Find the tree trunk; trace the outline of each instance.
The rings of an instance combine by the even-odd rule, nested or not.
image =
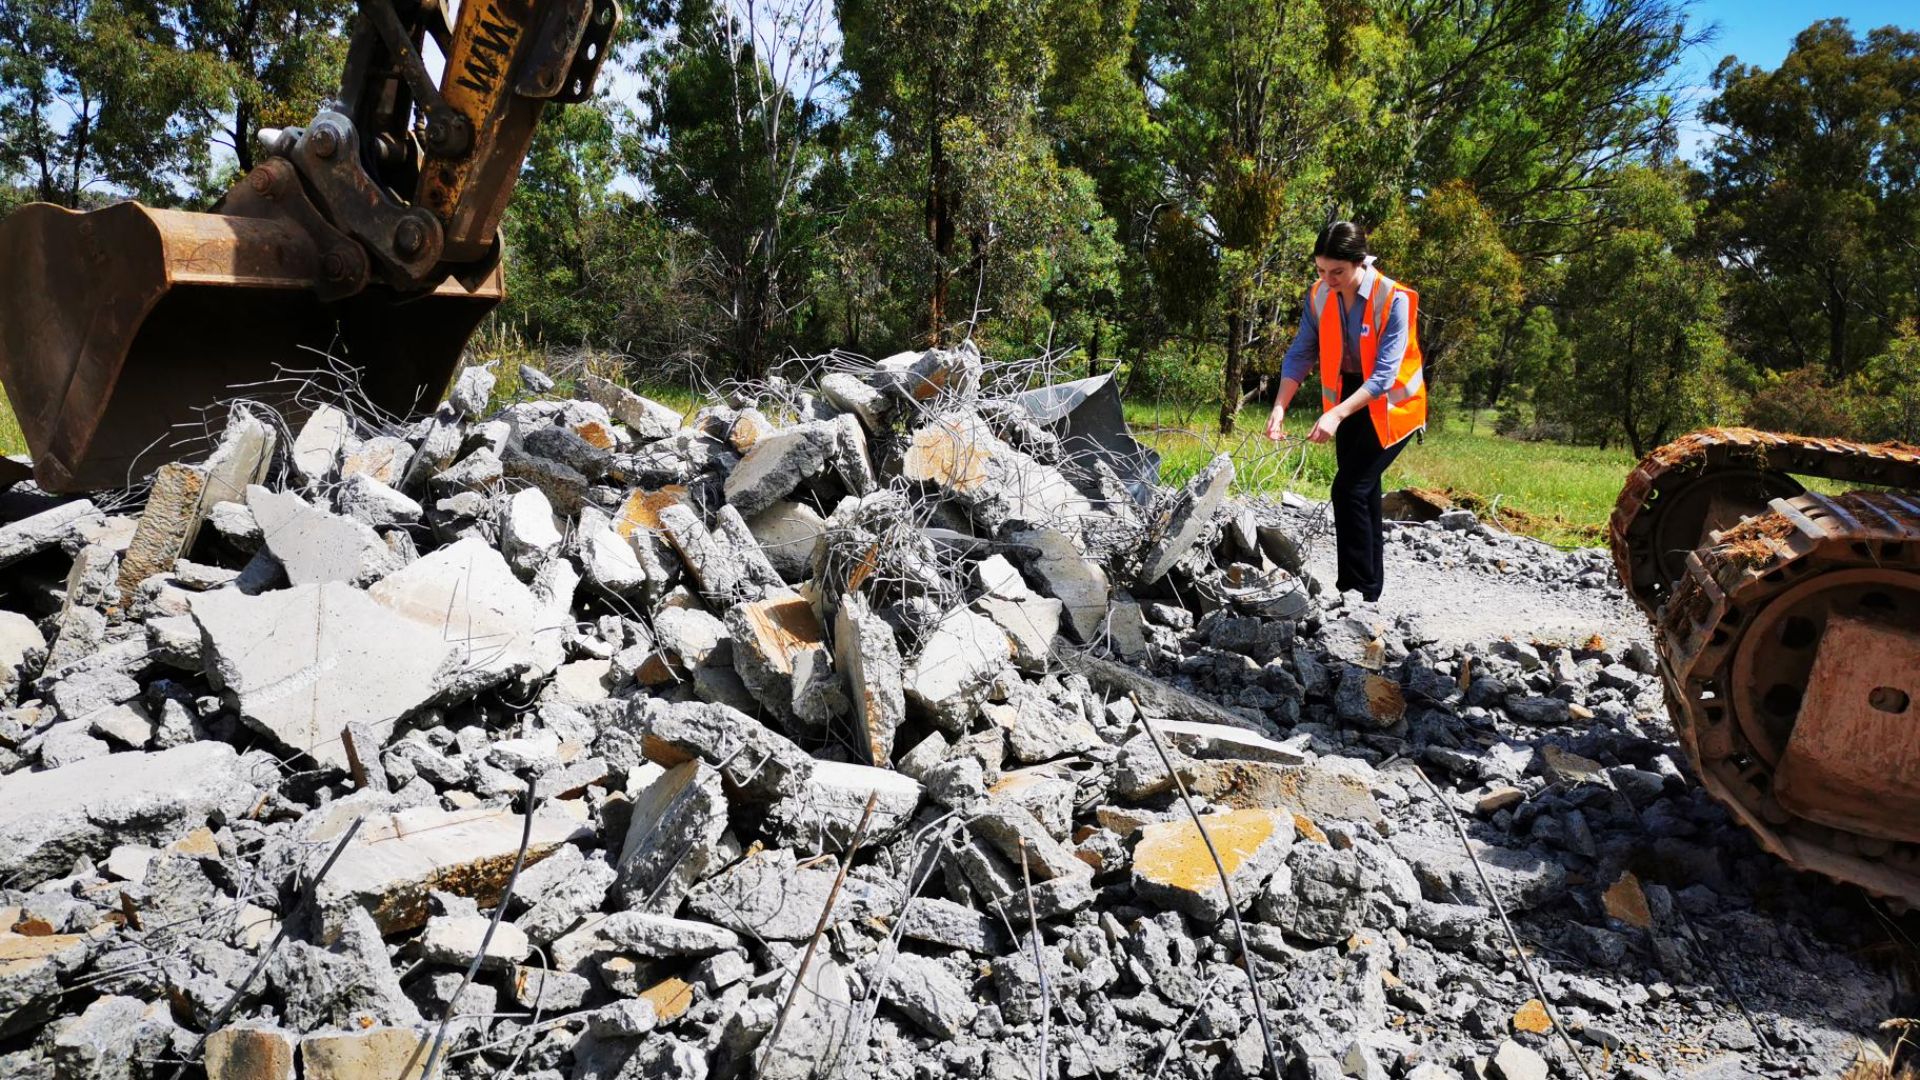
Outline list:
[[[933,78],[928,120],[929,185],[926,212],[926,231],[933,250],[933,260],[928,329],[929,343],[936,347],[942,345],[946,321],[946,300],[955,235],[950,203],[950,167],[945,154],[939,103],[943,93],[944,73],[936,71]]]
[[[1241,386],[1244,376],[1245,357],[1242,345],[1245,317],[1244,313],[1245,299],[1243,286],[1235,286],[1229,293],[1227,316],[1227,349],[1224,367],[1222,397],[1219,418],[1219,429],[1222,434],[1233,434],[1241,397]]]
[[[1830,270],[1828,276],[1828,293],[1827,312],[1829,324],[1829,370],[1832,378],[1836,383],[1845,378],[1847,371],[1848,317],[1845,295],[1834,272]]]

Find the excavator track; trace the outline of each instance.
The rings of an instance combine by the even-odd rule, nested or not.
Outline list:
[[[1777,435],[1742,429],[1715,429],[1690,436],[1650,454],[1631,475],[1610,523],[1614,554],[1624,582],[1656,626],[1667,702],[1682,744],[1704,785],[1773,853],[1790,863],[1910,905],[1920,905],[1920,454],[1911,448]],[[1805,492],[1786,472],[1906,489],[1828,496]]]
[[[1721,533],[1719,543],[1696,553],[1658,624],[1666,694],[1681,740],[1703,782],[1770,850],[1791,863],[1916,906],[1920,899],[1920,499],[1891,493],[1857,493],[1835,498],[1813,494],[1776,503],[1777,509]]]
[[[1796,497],[1806,491],[1794,476],[1920,491],[1920,448],[1778,434],[1743,428],[1712,428],[1691,434],[1648,453],[1630,474],[1609,522],[1611,546],[1622,582],[1637,604],[1654,619],[1676,583],[1685,575],[1687,554],[1707,543],[1711,532],[1768,510],[1772,499]]]

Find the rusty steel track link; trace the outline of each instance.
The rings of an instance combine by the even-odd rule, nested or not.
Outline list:
[[[1805,491],[1793,476],[1811,476],[1840,482],[1920,491],[1920,448],[1778,434],[1743,428],[1712,428],[1691,434],[1648,453],[1630,474],[1609,521],[1608,532],[1617,568],[1628,592],[1648,616],[1657,619],[1675,584],[1685,576],[1688,553],[1709,543],[1709,532],[1769,511],[1772,499],[1796,497]]]
[[[1685,573],[1655,619],[1666,699],[1682,744],[1704,785],[1773,853],[1794,865],[1908,904],[1920,906],[1920,698],[1908,700],[1920,679],[1920,554],[1920,496],[1897,492],[1860,492],[1834,497],[1812,494],[1772,501],[1770,511],[1713,534],[1713,542],[1689,554]],[[1860,704],[1876,694],[1898,698],[1896,709],[1883,697],[1873,709]]]

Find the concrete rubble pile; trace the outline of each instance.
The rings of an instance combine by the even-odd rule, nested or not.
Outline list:
[[[1645,647],[1444,649],[1302,574],[1297,524],[1273,504],[1229,498],[1234,467],[1223,454],[1172,488],[1121,425],[1110,380],[1000,395],[995,370],[968,347],[908,354],[680,412],[597,378],[488,412],[494,375],[470,367],[434,415],[411,428],[378,427],[324,405],[294,430],[241,406],[204,460],[161,468],[140,504],[8,493],[0,537],[0,690],[0,1076],[121,1079],[187,1073],[226,1080],[408,1080],[445,1027],[438,1075],[587,1080],[745,1076],[1272,1076],[1251,996],[1261,995],[1287,1076],[1529,1079],[1574,1068],[1534,1015],[1549,1003],[1583,1047],[1644,1078],[1682,1038],[1738,1053],[1755,1045],[1673,926],[1676,908],[1715,928],[1765,860],[1740,844],[1675,763]],[[1529,937],[1551,1001],[1534,1001],[1475,878],[1477,856]],[[1870,999],[1879,978],[1836,949],[1813,977]],[[1475,856],[1460,847],[1413,765],[1419,762],[1472,825]],[[1648,848],[1692,876],[1677,890],[1634,876]],[[1770,1040],[1811,1051],[1829,1028],[1774,1018]]]

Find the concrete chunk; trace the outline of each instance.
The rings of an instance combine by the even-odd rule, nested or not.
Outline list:
[[[837,665],[845,675],[852,700],[853,714],[871,765],[885,767],[890,766],[895,734],[905,717],[905,697],[903,687],[903,663],[890,626],[870,609],[862,595],[853,592],[843,597],[835,618],[834,640]]]
[[[758,852],[695,887],[687,902],[688,909],[702,918],[743,934],[766,940],[803,941],[815,933],[838,871],[831,862],[800,868],[791,850],[776,849]],[[892,893],[858,877],[848,876],[835,900],[828,926],[851,920],[886,914],[895,906]]]
[[[318,484],[330,479],[354,437],[353,422],[350,416],[332,405],[320,404],[309,415],[292,444],[290,462],[295,479],[304,484]]]
[[[511,565],[524,576],[530,576],[559,550],[564,538],[554,518],[553,507],[544,493],[537,487],[529,487],[514,493],[502,505],[500,522],[502,551]]]
[[[300,1045],[302,1076],[308,1080],[426,1080],[425,1066],[432,1042],[431,1032],[412,1028],[381,1027],[357,1031],[320,1032],[304,1036]]]
[[[816,510],[806,504],[781,500],[746,520],[749,530],[781,578],[788,583],[797,584],[810,579],[815,548],[826,531],[826,522]]]
[[[263,1026],[229,1025],[208,1034],[204,1050],[204,1059],[208,1080],[294,1080],[296,1037],[293,1033],[277,1028]]]
[[[571,596],[545,601],[517,578],[499,553],[477,537],[469,537],[430,553],[375,583],[366,593],[376,604],[429,631],[436,640],[455,651],[455,664],[439,687],[448,696],[468,695],[522,673],[538,678],[553,673],[562,661],[565,629],[572,625]]]
[[[243,717],[290,749],[304,752],[323,764],[345,769],[349,761],[340,735],[348,723],[361,723],[383,740],[395,722],[433,700],[459,658],[456,648],[426,627],[376,603],[368,594],[333,580],[250,596],[228,589],[195,595],[190,606],[203,635],[203,657],[209,676],[232,698]]]
[[[856,375],[843,372],[826,374],[820,381],[821,392],[835,409],[854,415],[871,432],[877,434],[884,431],[892,404],[883,392],[871,386]]]
[[[1132,877],[1135,891],[1141,898],[1178,910],[1206,922],[1216,922],[1228,913],[1227,901],[1217,867],[1197,826],[1190,817],[1144,826],[1134,852]],[[1292,815],[1283,811],[1249,809],[1200,816],[1233,889],[1235,899],[1243,909],[1255,900],[1266,880],[1283,866],[1295,832]]]
[[[956,608],[945,616],[928,635],[904,674],[906,697],[927,712],[935,724],[957,734],[965,730],[978,705],[1010,659],[1012,651],[1006,634],[991,620],[966,608]]]
[[[737,604],[727,611],[725,620],[732,639],[735,668],[754,697],[775,716],[789,720],[795,717],[795,662],[802,652],[824,649],[825,631],[811,605],[797,593],[788,590],[769,595],[765,599]]]
[[[991,620],[1004,631],[1013,648],[1012,655],[1014,664],[1024,671],[1037,672],[1045,670],[1057,639],[1065,606],[1064,602],[1055,598],[1030,595],[1019,599],[1004,599],[994,596],[984,596],[975,602],[975,609]]]
[[[976,413],[950,413],[915,431],[902,463],[901,474],[909,480],[927,484],[962,505],[982,528],[995,532],[1007,526],[1048,527],[1077,531],[1082,521],[1094,514],[1093,507],[1058,469],[1017,450],[998,438]]]
[[[510,968],[527,958],[531,951],[531,945],[525,933],[510,923],[503,923],[495,928],[491,940],[486,940],[484,953],[482,947],[491,919],[486,915],[430,917],[417,943],[421,958],[428,962],[462,967],[470,963],[475,955],[482,955],[482,968],[498,970]]]
[[[826,462],[835,442],[835,429],[830,423],[812,422],[792,426],[775,434],[758,439],[728,475],[724,488],[726,500],[743,516],[755,516],[793,491],[799,484],[818,473]]]
[[[1234,477],[1232,458],[1222,452],[1188,482],[1154,522],[1150,530],[1151,541],[1143,560],[1137,583],[1144,586],[1158,581],[1192,548],[1212,522],[1226,498]]]
[[[317,509],[290,492],[273,492],[257,485],[247,488],[246,502],[261,527],[266,548],[283,565],[288,581],[295,586],[332,582],[364,585],[397,568],[399,560],[375,531],[363,523]]]
[[[524,816],[500,808],[452,812],[424,806],[369,820],[316,889],[315,898],[330,924],[356,905],[369,911],[383,934],[422,926],[428,919],[427,893],[437,890],[468,897],[485,908],[496,904],[513,865],[523,829]],[[590,835],[589,828],[557,813],[536,812],[526,858],[529,866],[545,858],[563,843]]]
[[[579,381],[591,400],[605,408],[612,417],[628,429],[639,442],[650,442],[668,438],[679,430],[684,420],[683,415],[667,406],[637,394],[606,379],[595,376],[585,376]]]
[[[727,805],[718,771],[696,759],[669,769],[635,795],[630,821],[617,866],[617,885],[624,907],[664,914],[674,912],[692,885],[710,870],[721,855],[721,838],[727,827]]]
[[[365,525],[379,529],[415,524],[421,520],[424,510],[418,502],[365,473],[355,473],[345,479],[334,493],[335,505],[341,514]]]
[[[364,475],[385,485],[397,488],[401,486],[413,453],[412,446],[403,439],[392,436],[377,436],[347,450],[342,463],[341,474],[343,478]]]
[[[164,751],[106,754],[59,769],[37,772],[17,772],[0,778],[0,880],[40,882],[65,874],[80,855],[102,861],[118,845],[137,842],[162,847],[217,814],[236,816],[249,809],[257,797],[256,779],[272,782],[272,776],[255,777],[256,765],[240,758],[228,744],[197,742]]]
[[[646,957],[701,956],[740,948],[740,938],[731,931],[709,923],[632,911],[624,911],[590,919],[581,927],[555,941],[552,947],[553,966],[556,970],[585,974],[594,957],[608,953],[631,953]]]
[[[200,468],[176,462],[164,464],[155,471],[148,498],[129,548],[122,560],[118,579],[123,607],[131,607],[134,595],[141,582],[154,575],[168,572],[191,548],[202,522],[206,476]]]
[[[768,816],[779,821],[781,836],[806,853],[839,850],[851,843],[870,795],[877,796],[864,843],[887,837],[911,819],[920,802],[921,785],[912,778],[891,769],[817,759],[805,790],[774,805]]]
[[[670,768],[696,757],[721,770],[731,794],[753,801],[766,801],[803,791],[816,762],[799,747],[747,715],[725,705],[702,702],[667,703],[652,699],[636,699],[633,713],[627,720],[640,726],[647,758]]]
[[[1043,591],[1061,602],[1067,625],[1076,640],[1085,645],[1100,641],[1107,615],[1110,591],[1107,575],[1098,562],[1092,558],[1067,534],[1057,529],[1038,529],[1014,534],[1010,540],[1025,549],[1024,559]]]

